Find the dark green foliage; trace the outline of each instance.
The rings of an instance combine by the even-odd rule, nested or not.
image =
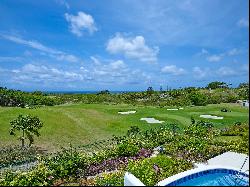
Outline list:
[[[41,92],[37,91],[32,93],[24,92],[16,90],[9,89],[0,87],[0,106],[20,107],[24,108],[25,107],[30,107],[36,105],[43,105],[52,106],[58,104],[60,104],[60,100],[58,98],[54,97],[47,96]]]
[[[239,88],[249,88],[249,83],[240,83],[238,87]]]
[[[30,108],[34,108],[34,106],[45,106],[43,105],[51,106],[59,104],[68,103],[84,103],[88,104],[93,103],[116,104],[121,104],[123,103],[135,105],[141,105],[150,106],[150,105],[163,107],[166,106],[185,106],[192,105],[203,106],[207,104],[211,104],[226,103],[235,102],[240,99],[245,99],[245,100],[249,98],[249,88],[246,83],[242,85],[238,88],[227,88],[226,83],[222,82],[214,82],[208,87],[214,90],[209,90],[204,88],[200,88],[190,87],[170,90],[164,91],[154,91],[152,87],[148,87],[147,91],[141,92],[119,93],[115,94],[111,93],[107,90],[104,90],[96,94],[45,94],[41,92],[37,91],[31,93],[8,89],[6,88],[0,88],[0,106],[14,106]]]
[[[190,93],[189,97],[193,105],[200,106],[205,106],[207,104],[207,100],[208,100],[207,96],[201,93],[197,92],[194,92]]]
[[[129,130],[127,131],[127,135],[130,136],[136,136],[139,132],[140,134],[140,130],[139,127],[135,126],[131,126]]]
[[[106,94],[110,94],[109,90],[105,90],[101,91],[98,93],[96,94],[99,95]]]
[[[207,85],[207,88],[215,89],[218,88],[228,88],[228,85],[224,82],[214,81],[216,82],[212,82]]]
[[[148,95],[152,95],[154,92],[153,87],[148,87],[147,89],[147,93]]]
[[[221,112],[231,112],[231,111],[225,108],[223,108],[222,107]]]

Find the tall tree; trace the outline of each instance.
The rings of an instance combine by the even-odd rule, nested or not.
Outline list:
[[[148,95],[152,95],[154,92],[153,87],[148,87],[147,89],[147,93]]]
[[[228,86],[225,82],[213,81],[215,82],[210,82],[207,86],[207,88],[215,89],[218,88],[228,88]]]

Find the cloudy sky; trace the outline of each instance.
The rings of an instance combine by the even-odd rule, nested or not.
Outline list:
[[[0,0],[0,86],[30,91],[35,90],[101,90],[105,89],[114,90],[146,90],[148,86],[152,86],[157,91],[161,85],[165,90],[167,87],[176,88],[187,86],[204,86],[208,83],[216,80],[226,82],[236,86],[241,82],[247,82],[249,74],[249,0],[132,0],[44,0],[40,1],[28,0]]]

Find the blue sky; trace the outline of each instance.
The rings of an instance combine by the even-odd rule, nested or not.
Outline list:
[[[25,0],[0,0],[0,86],[30,91],[35,90],[101,90],[105,89],[114,90],[146,90],[149,85],[158,90],[161,85],[164,90],[168,87],[175,88],[190,86],[203,86],[212,81],[223,81],[236,86],[240,83],[248,81],[249,73],[249,0],[243,0],[130,0],[45,0],[41,1]]]

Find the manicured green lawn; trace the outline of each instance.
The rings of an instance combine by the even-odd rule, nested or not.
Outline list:
[[[165,124],[170,123],[176,123],[183,127],[189,125],[191,116],[192,116],[197,120],[203,119],[198,116],[204,114],[210,114],[224,117],[224,120],[213,120],[205,119],[203,120],[214,122],[215,126],[219,128],[231,125],[236,121],[247,122],[249,117],[248,109],[234,104],[228,104],[210,105],[202,107],[186,107],[182,110],[174,111],[168,111],[167,108],[151,107],[124,105],[114,105],[92,104],[76,104],[72,105],[65,105],[49,107],[45,107],[34,109],[13,108],[7,107],[0,107],[0,146],[3,146],[7,144],[19,144],[17,137],[9,136],[9,122],[14,119],[20,114],[27,114],[36,115],[44,122],[44,126],[41,130],[41,135],[39,138],[35,138],[35,144],[50,151],[58,149],[62,146],[68,146],[69,142],[75,145],[79,145],[91,143],[97,140],[101,140],[110,138],[114,135],[124,135],[129,127],[135,125],[145,130],[154,127],[160,126],[160,124],[148,124],[144,121],[140,121],[140,118],[145,117],[153,117],[159,120],[165,121]],[[118,114],[118,111],[127,111],[130,110],[137,110],[135,114],[124,115]],[[224,107],[232,111],[226,113],[219,111]]]

